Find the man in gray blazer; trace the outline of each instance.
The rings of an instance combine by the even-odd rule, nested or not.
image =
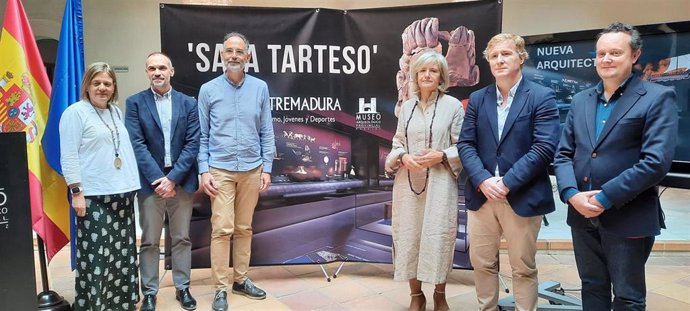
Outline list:
[[[670,88],[642,80],[631,71],[641,52],[642,41],[639,32],[629,24],[613,23],[600,33],[596,45],[596,69],[601,80],[596,87],[580,92],[574,96],[555,158],[554,167],[561,199],[568,204],[567,222],[571,227],[575,257],[582,286],[583,310],[601,311],[618,310],[646,310],[645,264],[654,243],[654,238],[664,226],[663,217],[656,187],[669,170],[675,149],[678,121],[675,92]]]
[[[170,58],[159,52],[149,54],[146,63],[146,72],[151,84],[149,88],[128,98],[126,102],[126,125],[136,157],[142,186],[138,194],[140,224],[142,231],[140,253],[141,287],[144,297],[140,311],[155,311],[156,297],[159,287],[159,243],[164,222],[164,213],[168,215],[170,234],[172,238],[172,257],[173,279],[176,289],[176,298],[185,310],[196,310],[196,302],[189,291],[191,260],[191,242],[189,236],[189,229],[192,212],[193,194],[198,188],[198,170],[196,160],[199,148],[199,125],[196,100],[172,89],[169,79],[175,74]]]

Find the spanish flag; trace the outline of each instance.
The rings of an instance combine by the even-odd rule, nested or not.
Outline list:
[[[27,141],[30,199],[33,229],[45,241],[48,261],[69,241],[69,207],[65,180],[49,166],[41,145],[48,116],[51,88],[40,54],[22,4],[19,0],[8,0],[0,41],[0,132],[25,132]]]

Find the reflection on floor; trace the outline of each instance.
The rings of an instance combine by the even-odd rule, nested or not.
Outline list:
[[[346,262],[337,277],[327,282],[318,264],[307,264],[276,266],[252,266],[249,276],[269,293],[266,300],[257,301],[233,294],[228,297],[232,310],[406,310],[409,294],[406,282],[393,282],[392,277],[392,265],[388,264]],[[273,241],[274,249],[254,249],[253,258],[260,258],[272,253],[281,254],[283,261],[305,263],[331,259],[337,254],[341,256],[385,258],[390,252],[385,235],[363,227],[374,219],[384,219],[385,208],[375,208],[333,214],[300,229],[290,226],[257,234],[254,238]],[[690,252],[662,252],[658,245],[665,245],[666,249],[690,251],[690,210],[686,207],[690,199],[690,190],[668,188],[660,197],[666,216],[667,230],[662,230],[647,266],[648,311],[690,310]],[[551,280],[560,282],[569,295],[578,296],[579,280],[572,251],[540,250],[537,259],[540,281]],[[472,271],[456,268],[448,278],[447,296],[452,310],[477,310]],[[56,255],[49,268],[51,287],[71,302],[74,297],[74,281],[69,262],[69,249],[65,248]],[[195,269],[192,273],[192,292],[199,302],[198,310],[209,310],[215,292],[209,269]],[[565,220],[566,208],[558,202],[557,210],[548,216],[550,225],[541,229],[539,239],[545,241],[562,241],[569,244],[570,232]],[[158,297],[158,311],[181,310],[175,299],[171,273],[164,271],[161,260],[162,285]],[[341,238],[325,246],[320,239],[324,230],[335,230]],[[430,298],[433,288],[425,283],[424,288],[428,301],[427,310],[434,308]],[[501,254],[501,271],[511,271],[506,254]],[[338,217],[356,218],[355,225],[343,226]],[[323,265],[330,275],[337,270],[339,262]],[[36,260],[37,287],[40,287],[40,274]],[[506,278],[507,284],[511,287],[511,278]],[[299,241],[300,248],[290,243]]]
[[[386,206],[390,202],[381,202],[356,207],[330,215],[254,234],[252,265],[264,265],[277,262],[290,263],[322,263],[332,261],[327,258],[336,258],[346,261],[359,261],[383,263],[391,263],[391,246],[392,242],[390,223],[390,219],[386,217]],[[464,229],[466,222],[464,210],[459,216],[462,232],[458,232],[458,238],[456,244],[456,253],[454,263],[457,268],[470,268]]]
[[[409,300],[409,291],[406,282],[396,282],[392,280],[392,264],[357,263],[347,262],[332,282],[327,282],[319,266],[315,264],[301,265],[251,267],[249,276],[268,293],[267,299],[258,301],[232,294],[227,297],[232,311],[257,310],[337,310],[406,311]],[[690,253],[666,253],[654,252],[647,265],[648,311],[667,311],[690,310]],[[540,281],[552,280],[560,282],[568,295],[578,297],[579,282],[572,252],[540,252],[537,257]],[[451,310],[477,310],[472,272],[468,270],[454,270],[450,274],[446,291]],[[50,287],[71,302],[74,297],[74,279],[69,267],[69,249],[62,249],[50,264]],[[194,269],[192,273],[191,292],[198,301],[198,311],[210,310],[215,289],[211,280],[210,269]],[[175,290],[170,272],[165,272],[161,263],[161,289],[158,295],[157,311],[182,311],[175,298]],[[428,300],[427,310],[433,310],[432,296],[433,288],[425,283],[423,288]],[[500,271],[510,271],[507,255],[502,254]],[[323,266],[331,275],[338,267],[338,262]],[[506,276],[506,281],[511,287],[511,279]],[[37,265],[36,274],[40,275]]]
[[[316,253],[327,251],[344,260],[355,260],[373,262],[391,262],[390,246],[391,240],[390,235],[384,235],[359,229],[355,225],[356,209],[350,209],[335,214],[259,233],[254,235],[254,245],[268,245],[272,247],[253,247],[252,261],[253,265],[262,265],[268,262],[315,263],[322,263],[328,260]]]

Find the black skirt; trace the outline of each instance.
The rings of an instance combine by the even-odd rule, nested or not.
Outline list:
[[[124,311],[134,310],[139,299],[138,280],[138,265],[135,241],[135,224],[133,204],[135,192],[129,192],[120,194],[92,196],[86,196],[86,217],[76,217],[76,262],[75,285],[76,295],[72,310],[79,311],[99,311],[103,310]]]

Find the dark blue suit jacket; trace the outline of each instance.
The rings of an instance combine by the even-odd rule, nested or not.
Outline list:
[[[613,203],[613,207],[603,212],[599,217],[602,229],[623,237],[657,236],[664,225],[656,187],[669,170],[675,149],[678,122],[675,95],[672,89],[634,77],[618,100],[598,139],[595,139],[595,122],[598,94],[594,88],[586,90],[575,95],[567,118],[554,164],[561,199],[567,189],[573,188],[579,191],[602,190],[608,199]],[[569,205],[567,222],[570,226],[583,228],[588,220]]]
[[[155,192],[150,183],[163,176],[165,151],[163,134],[160,120],[152,92],[150,88],[127,98],[125,124],[129,134],[138,165],[142,192],[147,193]],[[198,187],[198,178],[197,157],[199,149],[199,140],[200,130],[196,100],[173,89],[171,92],[172,106],[171,135],[171,158],[173,166],[167,177],[188,192],[195,192]]]
[[[488,200],[478,189],[483,181],[495,175],[495,169],[497,164],[504,183],[510,190],[507,199],[516,214],[525,217],[548,214],[555,209],[551,184],[547,169],[553,158],[558,142],[559,118],[554,91],[523,78],[516,91],[504,128],[502,138],[498,137],[497,97],[495,83],[471,93],[458,144],[458,148],[463,165],[469,177],[468,184],[465,188],[465,199],[466,207],[471,210],[477,210]]]

